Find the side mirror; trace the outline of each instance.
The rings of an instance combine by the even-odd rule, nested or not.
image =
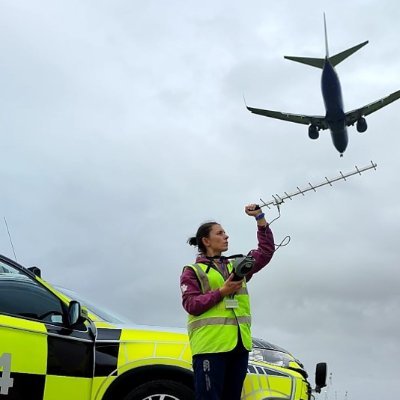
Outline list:
[[[322,388],[326,386],[327,370],[327,363],[323,362],[316,364],[315,380],[316,388],[315,387],[315,392],[320,393]]]
[[[81,316],[81,307],[80,303],[74,300],[72,300],[69,305],[68,310],[67,318],[68,320],[68,326],[72,327],[78,323]]]
[[[39,267],[33,266],[28,268],[26,268],[30,271],[36,276],[41,277],[41,271]]]

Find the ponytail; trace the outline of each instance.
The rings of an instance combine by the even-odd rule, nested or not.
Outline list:
[[[209,222],[207,222],[202,224],[198,229],[196,235],[197,236],[190,237],[187,241],[187,242],[190,246],[194,246],[198,247],[199,252],[203,254],[206,254],[206,249],[202,240],[204,238],[208,238],[211,230],[214,225],[218,225],[218,223],[213,221]]]
[[[187,241],[187,243],[191,246],[198,246],[197,239],[196,237],[190,237]]]

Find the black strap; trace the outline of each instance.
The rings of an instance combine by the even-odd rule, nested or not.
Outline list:
[[[206,257],[209,261],[210,262],[206,264],[207,266],[205,273],[208,274],[211,268],[215,269],[216,270],[222,275],[224,276],[221,271],[216,268],[214,264],[214,260],[218,260],[222,262],[224,260],[234,259],[237,258],[244,257],[243,254],[234,254],[236,255],[226,256],[228,257],[222,256],[206,256]],[[226,278],[225,276],[224,279]]]
[[[206,256],[206,258],[212,262],[214,260],[225,260],[239,258],[245,256],[242,254],[233,254],[235,255],[225,256]]]
[[[235,254],[233,255],[225,257],[228,259],[233,259],[243,257],[245,256],[242,254]]]
[[[207,264],[207,268],[205,272],[207,274],[208,274],[210,269],[212,268],[212,264],[210,263]]]

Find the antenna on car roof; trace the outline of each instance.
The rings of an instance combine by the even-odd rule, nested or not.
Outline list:
[[[12,249],[14,256],[16,262],[17,260],[17,259],[14,247],[11,236],[7,222],[6,217],[4,217],[4,219],[6,227],[8,234]]]
[[[331,187],[333,183],[342,180],[346,181],[346,178],[357,174],[361,175],[361,173],[366,171],[372,169],[376,170],[377,164],[371,161],[371,165],[361,168],[355,166],[355,170],[344,174],[340,170],[340,176],[333,178],[329,179],[325,176],[325,181],[315,185],[308,183],[309,186],[302,189],[298,187],[296,192],[290,193],[284,192],[284,196],[279,196],[278,194],[272,195],[273,200],[267,203],[265,203],[261,198],[260,201],[264,204],[260,204],[260,208],[265,206],[270,209],[270,206],[275,206],[279,208],[284,201],[288,199],[292,200],[292,198],[300,194],[304,196],[305,193],[312,190],[316,193],[316,189],[329,184]]]

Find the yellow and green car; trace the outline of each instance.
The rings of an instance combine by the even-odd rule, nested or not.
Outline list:
[[[25,268],[4,256],[0,256],[0,400],[194,400],[190,347],[185,330],[174,330],[149,326],[131,325],[88,303],[72,292],[52,286],[42,279],[38,268]],[[326,363],[318,363],[316,371],[316,388],[312,389],[303,366],[288,352],[262,340],[254,339],[247,375],[242,394],[242,400],[275,400],[279,399],[308,400],[325,385],[326,373]]]

